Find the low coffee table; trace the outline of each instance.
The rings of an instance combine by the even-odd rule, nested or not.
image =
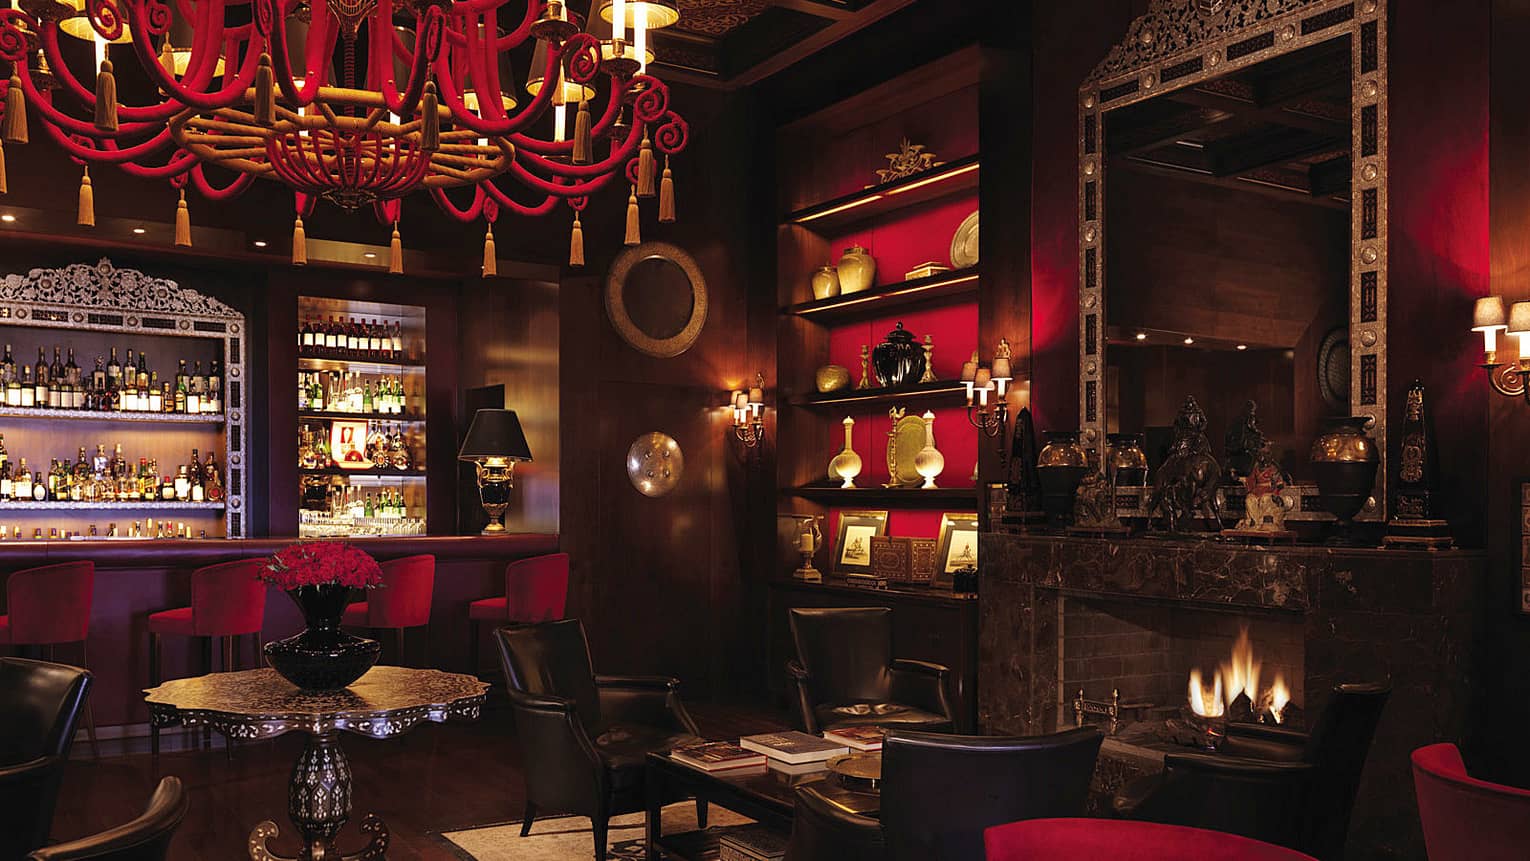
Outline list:
[[[851,812],[876,817],[880,809],[879,793],[847,789],[830,776],[826,768],[802,774],[787,774],[767,767],[767,771],[752,770],[744,774],[730,772],[708,773],[676,761],[666,753],[650,753],[647,758],[645,775],[647,807],[646,826],[646,859],[658,861],[665,856],[692,861],[716,858],[719,833],[715,831],[696,831],[666,835],[662,833],[662,806],[675,799],[691,797],[729,810],[784,833],[791,830],[796,786],[815,784],[820,792]]]

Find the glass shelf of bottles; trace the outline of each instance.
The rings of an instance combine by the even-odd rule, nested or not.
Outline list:
[[[105,444],[97,444],[94,456],[88,456],[85,446],[79,447],[77,460],[52,458],[47,471],[33,470],[24,456],[12,461],[0,434],[0,509],[106,509],[223,510],[226,494],[223,472],[211,450],[204,460],[197,449],[192,449],[190,461],[177,465],[172,473],[161,474],[157,458],[139,457],[136,465],[119,443],[108,456]]]
[[[111,347],[109,360],[97,355],[94,370],[86,371],[76,363],[74,347],[69,348],[66,362],[61,347],[54,345],[52,363],[47,362],[46,347],[39,347],[36,364],[16,363],[9,343],[0,359],[0,415],[13,417],[32,416],[51,418],[127,418],[139,420],[200,421],[221,421],[224,410],[223,366],[218,358],[210,361],[205,373],[200,358],[189,369],[187,359],[181,359],[173,380],[160,381],[158,370],[150,367],[146,354],[127,348],[125,364],[119,360],[118,348]]]

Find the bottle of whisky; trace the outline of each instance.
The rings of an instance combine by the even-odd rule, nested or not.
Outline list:
[[[207,459],[204,465],[204,482],[205,494],[207,501],[216,503],[224,501],[225,494],[221,474],[213,452],[209,452]]]
[[[112,347],[110,351],[110,359],[106,366],[106,387],[109,389],[115,389],[120,388],[122,368],[118,358],[117,347]]]

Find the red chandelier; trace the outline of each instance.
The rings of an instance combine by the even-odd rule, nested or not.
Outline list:
[[[675,219],[669,156],[685,148],[688,126],[669,106],[668,88],[647,72],[649,31],[678,21],[676,0],[593,0],[587,24],[559,0],[525,0],[514,29],[501,28],[500,13],[512,0],[21,0],[21,8],[0,10],[0,56],[12,63],[0,129],[3,143],[26,143],[29,102],[52,138],[83,166],[78,223],[95,224],[89,166],[114,163],[133,176],[168,180],[181,191],[176,216],[176,245],[191,245],[186,185],[213,201],[232,199],[259,177],[283,182],[295,191],[293,263],[307,262],[302,220],[321,198],[350,210],[370,205],[381,223],[392,226],[392,271],[401,271],[400,198],[426,189],[445,213],[460,221],[486,220],[484,275],[494,275],[493,229],[502,208],[526,216],[546,215],[563,201],[573,210],[570,264],[584,264],[580,214],[592,194],[619,177],[630,186],[625,243],[640,242],[638,198],[659,197],[659,222]],[[108,44],[127,44],[160,100],[146,105],[120,104]],[[94,42],[97,63],[94,89],[87,88],[65,62],[60,35]],[[524,106],[509,62],[511,51],[535,39]],[[234,179],[214,184],[208,167],[234,172]],[[471,189],[471,203],[454,202],[449,191]],[[4,161],[0,146],[0,193],[5,190]]]

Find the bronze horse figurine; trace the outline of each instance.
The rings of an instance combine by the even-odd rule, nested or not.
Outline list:
[[[1193,396],[1188,395],[1174,424],[1174,436],[1168,455],[1156,474],[1149,506],[1150,515],[1162,514],[1166,532],[1186,532],[1195,516],[1201,517],[1209,530],[1218,531],[1222,527],[1217,491],[1221,482],[1220,467],[1210,451],[1210,445],[1205,433],[1206,417]]]

